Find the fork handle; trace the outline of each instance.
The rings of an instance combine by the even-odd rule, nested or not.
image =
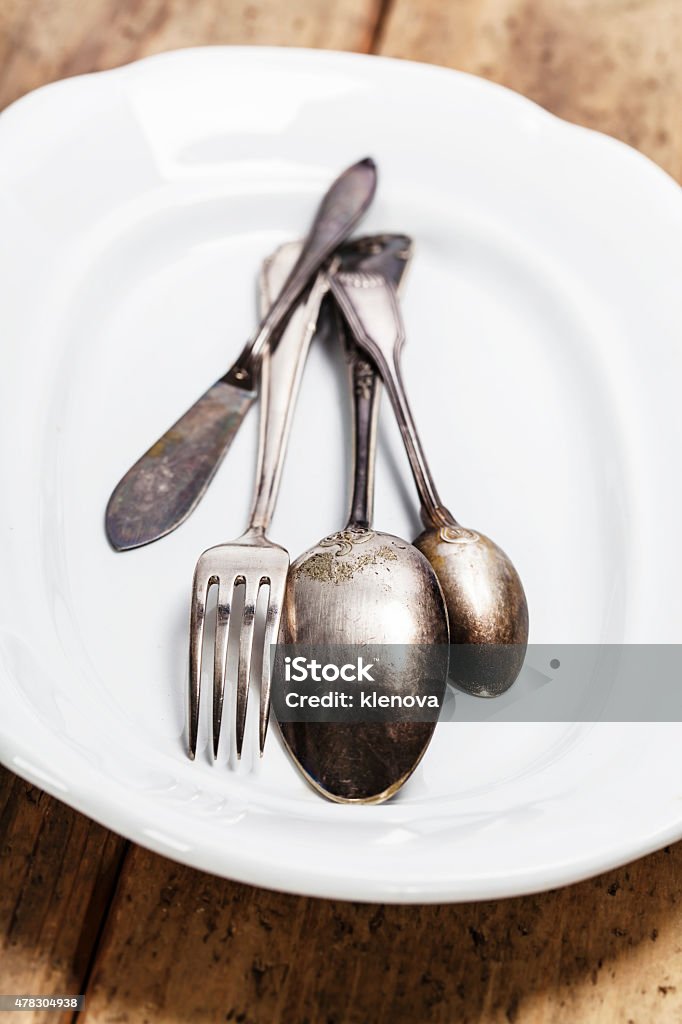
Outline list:
[[[255,493],[250,519],[249,531],[264,536],[268,528],[274,511],[292,419],[306,357],[315,328],[321,303],[328,286],[326,275],[319,273],[307,297],[295,308],[284,329],[274,352],[266,349],[262,360],[260,397],[261,405],[260,431]],[[264,286],[268,284],[268,265],[264,271]]]

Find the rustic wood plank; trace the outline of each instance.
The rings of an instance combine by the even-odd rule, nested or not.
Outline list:
[[[80,994],[86,981],[93,951],[110,900],[127,844],[121,839],[0,767],[0,989],[1,993]],[[23,1022],[71,1020],[71,1015],[49,1013],[22,1013]]]
[[[682,909],[676,877],[682,869],[682,843],[628,867],[573,887],[527,898],[467,905],[400,907],[321,901],[268,892],[225,881],[175,864],[136,847],[127,861],[89,989],[87,1009],[80,1024],[167,1024],[216,1021],[281,1024],[458,1022],[552,1024],[670,1021],[682,1020]]]
[[[455,0],[393,0],[375,47],[379,53],[445,65],[478,74],[511,87],[564,118],[614,135],[645,153],[682,182],[682,4],[677,0]]]
[[[370,48],[381,6],[380,0],[344,0],[333,4],[325,0],[308,0],[304,3],[288,3],[281,0],[145,0],[94,0],[84,3],[71,0],[7,0],[0,7],[0,108],[32,88],[65,76],[113,67],[156,52],[181,47],[210,44],[246,44],[300,46],[364,51]]]

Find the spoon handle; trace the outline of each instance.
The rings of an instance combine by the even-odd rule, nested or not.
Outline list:
[[[332,304],[334,321],[338,333],[343,340],[349,368],[353,426],[353,488],[348,525],[368,529],[372,521],[374,497],[374,471],[377,427],[381,388],[377,367],[356,344],[336,304]],[[412,241],[408,236],[399,234],[381,234],[357,240],[346,249],[341,265],[346,272],[359,271],[378,274],[392,283],[397,290],[401,287],[412,256]]]
[[[372,523],[374,495],[374,474],[376,447],[376,438],[381,387],[376,369],[351,338],[347,327],[340,317],[338,310],[334,309],[334,315],[338,323],[338,328],[343,338],[347,356],[352,407],[352,435],[353,439],[352,474],[352,491],[351,504],[347,528],[369,529]]]
[[[426,523],[435,526],[458,526],[457,522],[441,501],[422,446],[404,386],[400,365],[400,354],[406,337],[395,288],[380,274],[357,272],[330,275],[330,287],[357,343],[376,364],[391,399],[422,505],[422,517]]]

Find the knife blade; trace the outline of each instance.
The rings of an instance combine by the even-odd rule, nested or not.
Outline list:
[[[259,362],[265,347],[272,343],[288,314],[313,276],[351,232],[371,202],[376,189],[376,165],[367,158],[351,166],[334,181],[323,198],[297,261],[281,290],[233,366],[194,403],[145,453],[119,481],[108,502],[105,517],[105,530],[110,543],[116,551],[130,550],[157,540],[174,530],[189,516],[204,494],[257,394]]]

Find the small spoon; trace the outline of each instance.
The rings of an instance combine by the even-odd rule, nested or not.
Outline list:
[[[462,527],[442,503],[431,475],[408,402],[401,375],[400,360],[405,334],[395,288],[390,280],[378,273],[348,272],[344,268],[330,279],[331,288],[357,343],[373,360],[387,388],[399,425],[421,501],[421,514],[426,529],[413,541],[434,568],[444,594],[448,612],[451,645],[450,678],[455,684],[475,696],[492,697],[502,694],[513,684],[523,665],[528,638],[528,609],[522,583],[510,559],[493,541],[478,532]]]
[[[291,564],[284,601],[279,643],[321,648],[342,645],[365,650],[368,645],[400,645],[404,657],[399,670],[392,673],[388,684],[394,694],[416,693],[423,684],[423,647],[448,644],[447,613],[438,581],[426,558],[413,546],[398,537],[372,530],[373,477],[379,386],[375,370],[352,343],[347,349],[353,407],[354,453],[353,492],[349,519],[344,529],[322,540]],[[336,802],[378,803],[390,798],[405,783],[423,756],[435,727],[435,721],[281,722],[280,727],[285,743],[305,778],[323,795]],[[358,266],[376,267],[399,283],[410,255],[410,241],[403,236],[387,236],[366,241],[354,259]],[[445,692],[445,665],[440,684],[439,704]],[[354,258],[345,255],[345,266]]]

